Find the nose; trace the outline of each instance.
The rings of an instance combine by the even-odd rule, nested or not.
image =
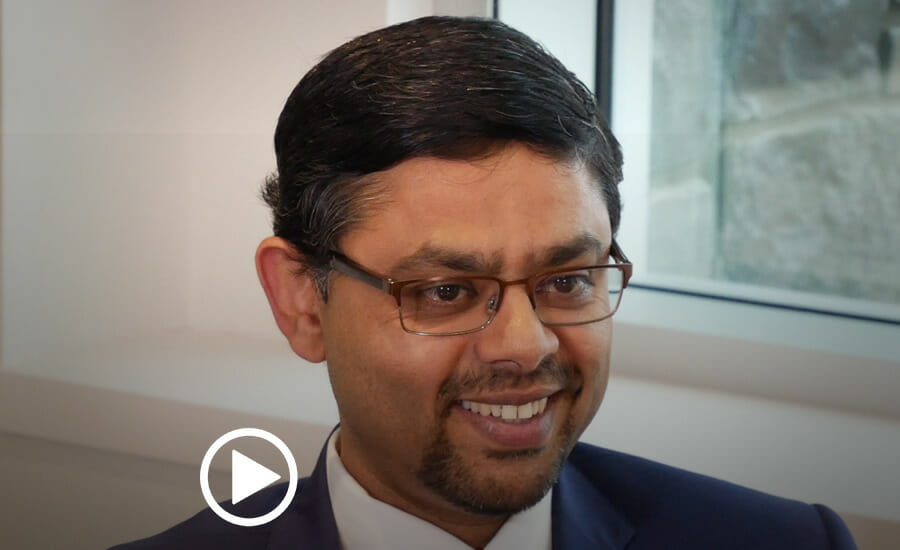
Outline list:
[[[542,360],[558,351],[559,341],[555,333],[543,324],[537,316],[525,284],[506,285],[503,296],[496,297],[500,301],[494,306],[498,308],[492,322],[483,330],[477,333],[475,350],[479,360],[486,364],[526,373],[536,368]]]

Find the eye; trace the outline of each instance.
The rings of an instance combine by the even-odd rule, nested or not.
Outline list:
[[[553,282],[553,289],[558,292],[565,293],[570,293],[578,286],[579,282],[575,277],[569,276],[555,278]]]
[[[416,288],[415,293],[417,302],[425,302],[437,305],[445,305],[458,304],[470,301],[478,294],[472,284],[464,281],[438,281],[422,286]]]
[[[555,274],[540,282],[535,291],[546,293],[553,293],[561,295],[572,295],[579,294],[586,291],[593,286],[591,278],[587,274],[569,273],[564,274]]]
[[[461,286],[453,284],[442,284],[440,285],[425,289],[423,293],[428,297],[436,301],[449,302],[453,301],[460,297],[464,290]]]

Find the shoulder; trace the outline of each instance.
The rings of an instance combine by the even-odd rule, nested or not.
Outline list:
[[[600,492],[636,529],[635,541],[663,543],[667,540],[695,541],[692,547],[704,547],[727,543],[729,548],[854,549],[852,538],[840,518],[827,507],[779,497],[717,479],[630,455],[579,443],[570,455],[568,463],[582,480]]]
[[[214,549],[218,550],[266,548],[269,539],[271,524],[262,525],[257,527],[242,527],[231,524],[218,517],[211,509],[207,508],[190,518],[154,536],[114,547],[109,550],[191,550]],[[287,483],[282,483],[262,490],[236,505],[226,502],[221,503],[224,509],[238,516],[251,517],[262,515],[275,507],[282,499],[286,491]],[[307,479],[299,481],[300,488]]]

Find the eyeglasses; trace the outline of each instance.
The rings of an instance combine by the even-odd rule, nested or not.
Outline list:
[[[473,276],[443,277],[398,281],[375,274],[338,252],[332,251],[331,269],[392,295],[398,304],[401,327],[411,334],[443,336],[468,334],[486,328],[493,320],[500,306],[506,286],[525,284],[532,306],[541,322],[548,326],[567,326],[587,324],[607,319],[615,313],[632,272],[632,266],[613,240],[609,254],[616,263],[564,269],[545,273],[530,278],[508,281],[490,277]]]

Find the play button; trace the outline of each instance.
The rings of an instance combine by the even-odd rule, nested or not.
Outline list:
[[[232,450],[232,502],[236,504],[253,494],[281,479],[281,475],[258,463],[236,450]]]
[[[201,464],[200,478],[201,490],[205,499],[211,510],[224,520],[239,526],[255,526],[264,524],[276,518],[287,509],[293,499],[298,483],[298,470],[292,454],[284,442],[272,433],[254,428],[241,428],[227,433],[217,439],[208,449]],[[262,515],[254,517],[242,517],[225,510],[215,499],[209,486],[209,471],[211,462],[218,451],[224,446],[240,438],[260,438],[276,448],[286,461],[289,473],[288,488],[281,502],[273,509]],[[236,450],[231,450],[231,477],[232,485],[231,498],[233,505],[240,502],[281,479],[283,476]]]

